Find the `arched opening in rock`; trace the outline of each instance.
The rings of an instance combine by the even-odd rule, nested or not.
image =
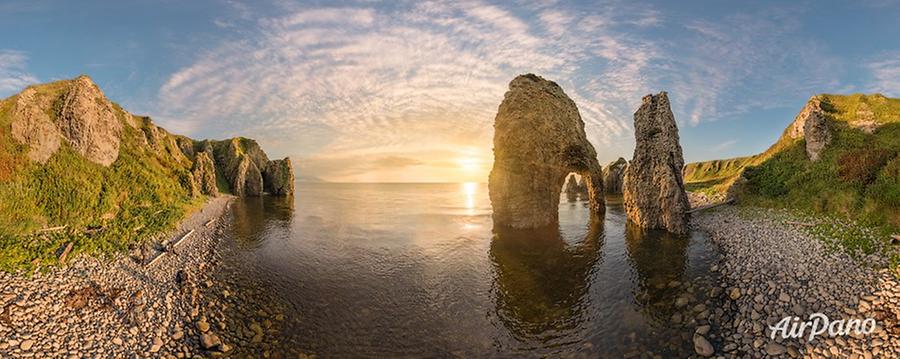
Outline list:
[[[558,223],[559,213],[560,193],[570,173],[581,176],[590,210],[595,213],[604,212],[603,177],[595,149],[587,139],[583,122],[574,103],[557,84],[534,75],[521,75],[513,80],[498,110],[494,126],[494,164],[489,177],[489,189],[495,225],[524,229],[542,227]]]

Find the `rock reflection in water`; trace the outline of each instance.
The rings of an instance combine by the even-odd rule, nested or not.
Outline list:
[[[565,243],[558,225],[538,229],[520,230],[505,228],[495,228],[490,250],[490,257],[495,268],[494,297],[497,314],[507,328],[520,340],[527,341],[538,340],[544,342],[559,338],[564,338],[566,333],[583,323],[588,302],[587,297],[591,269],[598,261],[603,240],[603,220],[595,216],[590,222],[586,237],[574,244]]]
[[[688,239],[684,236],[679,236],[663,230],[645,230],[628,221],[625,227],[625,236],[628,259],[636,273],[637,284],[634,288],[634,297],[636,302],[645,312],[647,316],[661,322],[667,322],[675,311],[674,299],[681,291],[680,287],[685,270]]]
[[[278,226],[288,230],[293,219],[294,207],[294,200],[293,196],[280,197],[266,196],[264,197],[247,197],[235,202],[232,207],[233,217],[233,231],[235,241],[242,246],[255,247],[265,240],[264,236],[268,233],[267,226]]]

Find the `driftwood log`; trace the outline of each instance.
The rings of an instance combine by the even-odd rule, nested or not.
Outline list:
[[[695,207],[685,212],[689,214],[703,210],[709,209],[733,203],[735,199],[729,199],[725,201],[713,204],[706,205]]]

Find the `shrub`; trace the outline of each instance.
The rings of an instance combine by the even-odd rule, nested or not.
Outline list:
[[[896,156],[896,152],[891,150],[878,148],[870,148],[866,149],[860,149],[847,152],[841,155],[838,162],[839,168],[838,175],[843,181],[857,185],[867,186],[873,183],[877,177],[878,173],[890,160]]]

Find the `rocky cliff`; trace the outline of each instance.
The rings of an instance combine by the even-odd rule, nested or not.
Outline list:
[[[215,196],[222,191],[242,195],[260,195],[266,190],[277,195],[290,195],[293,191],[293,170],[288,159],[270,162],[256,141],[242,138],[223,141],[196,141],[187,137],[175,135],[156,125],[149,117],[132,115],[108,99],[96,84],[86,75],[73,79],[31,86],[18,94],[0,101],[0,199],[0,238],[29,234],[42,227],[59,227],[76,232],[89,228],[95,239],[110,241],[100,246],[116,247],[131,240],[145,237],[174,225],[200,195]],[[2,250],[25,250],[10,247]]]
[[[624,203],[628,219],[643,229],[665,229],[674,233],[682,234],[688,232],[688,216],[686,211],[690,208],[683,184],[682,171],[684,164],[677,127],[666,92],[662,92],[656,95],[648,95],[643,98],[641,106],[634,115],[634,122],[636,142],[633,158],[625,172],[623,188]]]
[[[509,85],[509,89],[499,107],[494,124],[494,163],[489,178],[489,192],[495,224],[516,228],[535,228],[550,225],[558,221],[558,207],[561,191],[568,174],[574,172],[580,174],[586,183],[591,209],[596,212],[604,211],[602,191],[603,185],[601,168],[596,158],[596,152],[585,135],[584,124],[575,104],[556,83],[532,74],[517,76]]]
[[[820,94],[812,97],[807,101],[776,143],[760,154],[728,160],[719,160],[688,164],[684,172],[688,187],[709,196],[730,197],[753,204],[794,208],[853,218],[863,217],[874,223],[889,224],[900,227],[900,169],[900,99],[886,97],[879,94],[865,95],[861,94],[845,95]]]
[[[14,139],[20,143],[28,146],[28,157],[35,161],[44,163],[59,150],[61,144],[65,143],[78,153],[92,162],[107,166],[116,160],[119,154],[120,138],[122,127],[121,118],[127,117],[124,112],[115,108],[105,97],[101,90],[86,76],[80,76],[73,80],[54,83],[51,88],[29,87],[16,97],[12,115],[11,132]]]

